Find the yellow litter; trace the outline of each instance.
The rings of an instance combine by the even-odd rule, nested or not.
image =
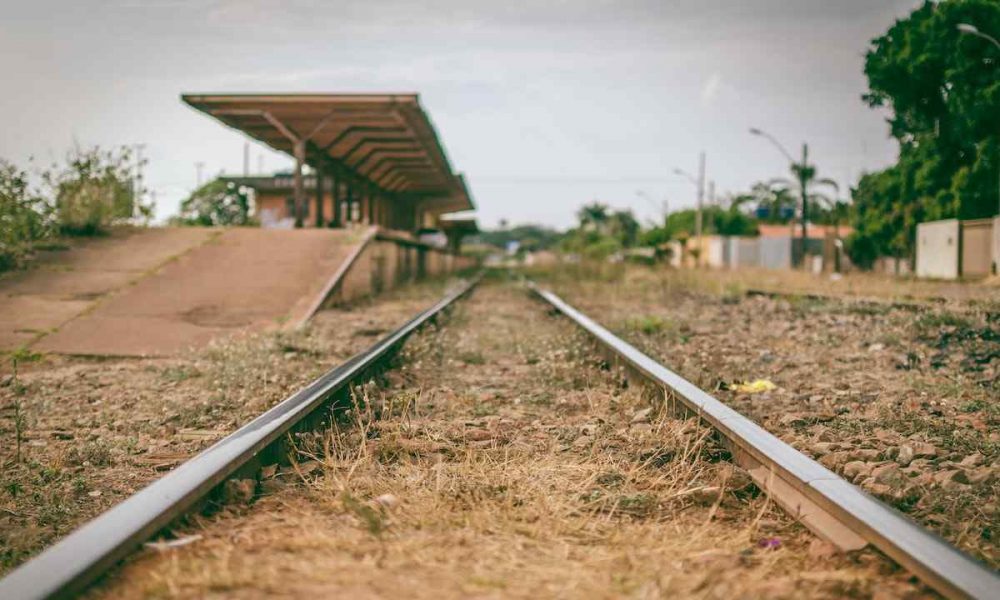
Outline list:
[[[740,393],[753,394],[766,392],[774,390],[777,386],[769,380],[765,379],[758,379],[751,382],[736,383],[732,384],[731,389]]]

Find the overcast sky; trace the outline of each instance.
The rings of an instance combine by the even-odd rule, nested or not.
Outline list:
[[[866,88],[861,66],[868,41],[918,4],[913,0],[699,0],[521,2],[486,0],[455,0],[446,2],[291,0],[78,0],[74,2],[0,0],[0,156],[25,166],[30,156],[43,165],[61,157],[71,145],[145,144],[147,182],[156,195],[158,216],[170,215],[196,182],[196,162],[204,162],[206,174],[241,172],[244,137],[179,102],[182,92],[340,91],[419,92],[456,169],[465,172],[483,224],[537,222],[566,227],[579,204],[595,199],[651,217],[664,198],[672,209],[694,204],[694,185],[672,173],[676,166],[695,172],[699,150],[708,152],[708,171],[719,195],[748,188],[754,181],[787,174],[786,159],[763,139],[747,134],[751,125],[769,131],[797,156],[805,140],[822,174],[849,185],[863,171],[884,167],[897,156],[882,114],[866,107],[859,98]],[[251,165],[270,171],[288,167],[289,159],[254,144]]]

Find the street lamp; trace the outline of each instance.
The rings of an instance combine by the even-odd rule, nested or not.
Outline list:
[[[807,171],[808,147],[806,143],[803,143],[802,157],[801,163],[796,163],[789,152],[771,135],[758,128],[751,127],[748,131],[753,135],[763,137],[771,142],[790,162],[793,173],[797,175],[800,185],[802,209],[801,233],[802,257],[805,258],[807,240],[808,212]]]
[[[973,25],[966,23],[959,23],[956,27],[960,33],[976,36],[989,41],[995,45],[1000,50],[1000,41],[993,37],[978,30],[978,28]],[[1000,185],[998,185],[998,215],[1000,215]],[[1000,159],[998,159],[998,172],[1000,172]]]
[[[645,200],[658,211],[660,212],[660,216],[664,223],[669,212],[669,202],[668,198],[664,198],[661,205],[658,206],[655,200],[643,190],[638,190],[634,193],[639,197]]]
[[[999,41],[991,36],[980,31],[973,25],[965,23],[959,23],[956,28],[962,33],[973,35],[987,40],[993,43],[998,48],[1000,48],[1000,41]]]

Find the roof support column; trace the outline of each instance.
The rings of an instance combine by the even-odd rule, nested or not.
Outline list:
[[[296,140],[293,147],[294,151],[295,166],[294,173],[293,188],[295,228],[302,228],[303,224],[303,215],[306,200],[302,174],[302,169],[306,159],[306,144],[304,140]]]
[[[341,178],[340,174],[334,174],[332,181],[332,216],[331,225],[334,227],[342,227]]]
[[[372,192],[370,185],[364,185],[363,188],[362,209],[361,220],[363,224],[368,225],[371,221],[371,214]]]
[[[324,217],[324,204],[325,200],[324,179],[324,169],[321,162],[317,164],[316,173],[316,188],[315,201],[316,205],[315,212],[315,227],[320,228],[325,226]]]
[[[355,222],[354,213],[355,191],[351,181],[349,179],[346,183],[346,222],[351,223]]]

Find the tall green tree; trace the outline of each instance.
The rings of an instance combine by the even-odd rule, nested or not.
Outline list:
[[[928,1],[892,25],[886,33],[872,41],[864,62],[870,90],[863,97],[870,107],[887,110],[891,134],[900,145],[899,162],[889,169],[864,176],[854,191],[856,233],[849,242],[853,258],[862,263],[879,254],[906,256],[912,254],[915,224],[923,221],[945,218],[978,218],[996,215],[1000,204],[1000,48],[981,38],[960,33],[957,26],[965,22],[994,37],[1000,37],[1000,3],[995,0],[948,0],[940,2]]]

